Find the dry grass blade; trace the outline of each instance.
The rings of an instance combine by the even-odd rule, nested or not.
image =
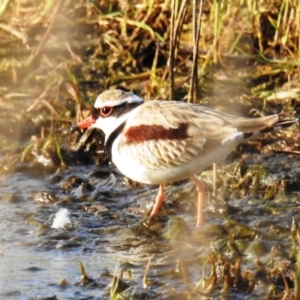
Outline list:
[[[180,10],[177,17],[176,16],[176,8],[178,5],[177,0],[172,0],[171,18],[170,29],[170,49],[168,61],[169,77],[169,83],[170,99],[174,99],[174,94],[175,90],[174,83],[174,66],[176,54],[176,50],[178,45],[179,36],[181,32],[183,24],[184,19],[186,14],[188,3],[189,5],[189,0],[186,0],[182,1],[181,5]]]
[[[40,43],[34,53],[29,57],[28,62],[31,63],[38,57],[40,56],[43,48],[49,36],[54,24],[55,18],[59,10],[63,3],[64,2],[58,2],[58,4],[54,7],[52,12],[49,18],[50,22],[50,23],[48,26],[47,30],[43,36],[43,37]]]
[[[121,24],[121,34],[124,39],[126,39],[128,38],[127,33],[127,27],[128,13],[129,5],[128,0],[119,0],[119,6],[121,7],[123,14],[123,22]]]
[[[295,289],[294,287],[295,295],[295,299],[300,299],[300,252],[299,250],[297,256],[297,260],[296,269],[294,275],[294,281]]]
[[[51,112],[57,116],[58,116],[58,114],[55,110],[53,106],[46,101],[45,102],[44,98],[51,89],[57,82],[56,79],[49,84],[41,94],[34,102],[29,108],[28,106],[27,112],[30,112],[35,109],[38,105],[42,103],[47,107],[49,108]]]
[[[6,9],[10,1],[11,0],[4,0],[0,2],[0,14],[1,16]]]
[[[86,284],[90,282],[91,280],[87,275],[85,271],[85,269],[82,263],[81,262],[80,260],[78,263],[80,269],[81,275],[81,282],[82,284]]]
[[[171,13],[170,32],[170,49],[168,62],[169,68],[169,85],[170,95],[170,99],[174,99],[174,65],[175,47],[175,43],[176,45],[175,38],[175,16],[176,0],[172,0],[171,5]]]
[[[296,15],[295,24],[295,28],[296,26],[295,32],[299,33],[298,34],[298,37],[295,39],[297,39],[295,45],[296,43],[297,54],[299,58],[300,54],[300,33],[299,35],[300,29],[300,2],[298,1],[296,6],[296,10],[295,17]]]
[[[15,36],[17,39],[21,40],[21,41],[23,44],[27,44],[27,39],[28,39],[27,35],[23,32],[17,29],[13,26],[9,24],[5,24],[1,23],[0,25],[0,29],[4,30]]]
[[[156,72],[157,70],[158,57],[159,55],[160,49],[159,45],[156,45],[155,55],[153,61],[150,76],[150,91],[149,96],[151,97],[150,95],[151,93],[157,85],[157,82],[160,80],[157,80]]]
[[[134,26],[136,31],[138,32],[142,29],[149,33],[151,37],[151,39],[156,40],[157,38],[160,42],[164,42],[164,38],[157,32],[153,30],[151,26],[147,25],[145,22],[131,19],[127,19],[127,25],[129,25]],[[120,17],[117,16],[120,14],[114,13],[112,14],[108,14],[104,16],[102,14],[99,18],[99,25],[103,23],[103,21],[109,20],[114,21],[112,20],[118,21],[120,25],[124,23],[124,18]],[[130,38],[128,42],[130,44],[134,38],[135,34],[136,33],[133,33]]]
[[[191,82],[188,97],[188,102],[193,102],[198,99],[198,93],[199,89],[198,84],[198,63],[199,43],[201,27],[202,10],[203,6],[203,0],[197,1],[199,0],[193,0],[193,60],[191,78]]]
[[[147,281],[147,277],[149,273],[151,264],[151,261],[152,257],[150,257],[146,266],[145,269],[143,277],[143,288],[146,289],[148,285]]]
[[[139,23],[140,24],[146,24],[147,21],[150,17],[153,11],[154,6],[155,2],[154,0],[150,0],[147,5],[148,7],[147,12],[143,18]],[[137,37],[140,33],[140,29],[144,27],[142,26],[137,26],[134,30],[129,39],[129,42],[131,42],[135,39],[137,38]]]

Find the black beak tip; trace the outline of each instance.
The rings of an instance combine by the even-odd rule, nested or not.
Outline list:
[[[79,130],[80,128],[79,129],[78,125],[72,125],[70,128],[70,130],[72,133]]]

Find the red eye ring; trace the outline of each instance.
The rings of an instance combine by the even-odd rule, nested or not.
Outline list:
[[[113,111],[113,107],[107,106],[105,106],[101,108],[100,111],[100,115],[104,117],[108,117]]]

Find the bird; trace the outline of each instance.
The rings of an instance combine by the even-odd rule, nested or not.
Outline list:
[[[218,111],[202,105],[178,101],[155,100],[145,101],[134,93],[117,89],[103,91],[96,99],[91,114],[76,125],[78,129],[97,128],[103,131],[105,138],[105,149],[111,156],[112,161],[122,174],[134,181],[146,184],[159,185],[158,193],[152,210],[148,219],[150,223],[159,210],[164,200],[164,192],[165,184],[189,178],[195,184],[198,194],[198,203],[196,227],[204,226],[205,222],[203,210],[205,190],[204,185],[196,175],[213,164],[222,162],[234,149],[237,145],[261,133],[284,127],[288,127],[297,122],[293,112],[285,112],[257,118],[251,118],[241,117]]]

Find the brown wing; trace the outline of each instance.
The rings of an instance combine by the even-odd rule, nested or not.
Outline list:
[[[216,150],[223,145],[226,144],[233,147],[242,141],[244,137],[245,132],[249,138],[249,133],[258,132],[262,130],[273,126],[280,122],[284,124],[285,117],[281,114],[258,118],[248,118],[238,117],[198,105],[172,101],[153,101],[145,103],[136,110],[136,114],[126,123],[121,143],[122,145],[122,151],[126,151],[128,156],[151,169],[165,168],[190,162],[200,156]]]
[[[141,109],[137,109],[137,113],[134,116],[124,127],[124,133],[120,145],[129,158],[139,161],[139,163],[146,166],[151,169],[165,168],[186,163],[196,159],[203,152],[214,147],[219,147],[221,141],[229,135],[237,131],[235,127],[224,125],[230,123],[225,117],[221,118],[216,113],[207,113],[215,111],[196,105],[170,101],[152,101],[144,104]]]

